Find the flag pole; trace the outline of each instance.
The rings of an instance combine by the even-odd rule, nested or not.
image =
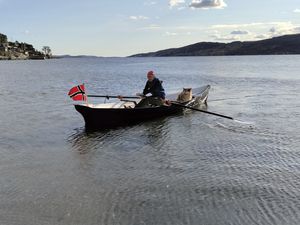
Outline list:
[[[85,83],[83,83],[85,90],[86,101],[86,105],[89,106],[88,100],[88,96],[86,92],[86,90]]]

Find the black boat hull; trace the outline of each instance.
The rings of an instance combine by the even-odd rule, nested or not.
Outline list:
[[[86,128],[91,129],[100,129],[111,128],[121,126],[136,124],[145,121],[157,118],[164,117],[176,114],[182,112],[182,108],[176,107],[171,106],[171,107],[166,106],[150,108],[123,109],[100,109],[90,108],[85,106],[79,105],[74,106],[78,112],[84,117]]]
[[[184,109],[180,107],[172,105],[170,106],[165,106],[146,108],[95,108],[84,105],[75,105],[75,109],[82,115],[85,121],[85,125],[87,129],[92,130],[97,130],[117,127],[122,126],[131,125],[154,119],[182,113]],[[206,86],[200,94],[200,95],[195,98],[191,101],[184,104],[194,107],[196,107],[201,104],[206,103],[207,98],[210,86]]]

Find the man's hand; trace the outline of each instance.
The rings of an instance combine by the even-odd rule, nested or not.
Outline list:
[[[145,95],[141,93],[136,93],[136,97],[137,96],[141,98],[145,98]]]
[[[172,102],[169,100],[163,100],[164,104],[168,106],[171,106]]]

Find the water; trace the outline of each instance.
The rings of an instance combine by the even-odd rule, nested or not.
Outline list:
[[[249,57],[218,57],[110,59],[65,59],[46,61],[0,61],[0,224],[10,225],[29,224],[33,225],[56,224],[66,225],[83,224],[87,225],[102,224],[138,225],[143,224],[178,224],[233,225],[248,224],[297,225],[300,220],[300,74],[300,56],[253,56]],[[209,110],[234,117],[239,120],[252,123],[239,123],[199,113],[189,113],[120,129],[91,133],[85,133],[83,119],[74,109],[66,94],[72,86],[85,82],[89,94],[118,94],[131,95],[141,91],[145,82],[145,73],[153,68],[162,80],[168,93],[183,87],[194,87],[208,84],[212,85],[209,101]]]

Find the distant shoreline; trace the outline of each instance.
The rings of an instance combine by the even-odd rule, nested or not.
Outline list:
[[[239,56],[237,57],[246,56],[294,56],[292,55],[296,56],[299,55],[300,57],[300,53],[298,54],[266,54],[248,55],[209,55],[191,56],[142,56],[138,57],[130,56],[115,56],[111,57],[99,56],[71,56],[65,57],[57,56],[53,58],[60,59],[69,59],[67,58],[74,59],[79,59],[83,58],[92,59],[100,59],[119,58],[125,58],[123,59],[130,58],[170,58],[183,57],[187,58],[198,57],[234,57]]]
[[[58,56],[54,56],[49,60],[62,59],[115,59],[121,59],[140,58],[180,58],[207,57],[249,57],[254,56],[252,57],[259,56],[300,56],[300,54],[268,54],[262,55],[264,54],[261,54],[257,55],[214,55],[202,56],[204,55],[198,56],[148,56],[142,57],[144,56],[138,57],[133,57],[129,56],[125,57],[106,57],[100,56],[102,57],[94,56],[72,56],[64,57]],[[0,62],[3,61],[39,61],[36,59],[12,59],[14,60],[8,59],[1,59],[0,57]]]

